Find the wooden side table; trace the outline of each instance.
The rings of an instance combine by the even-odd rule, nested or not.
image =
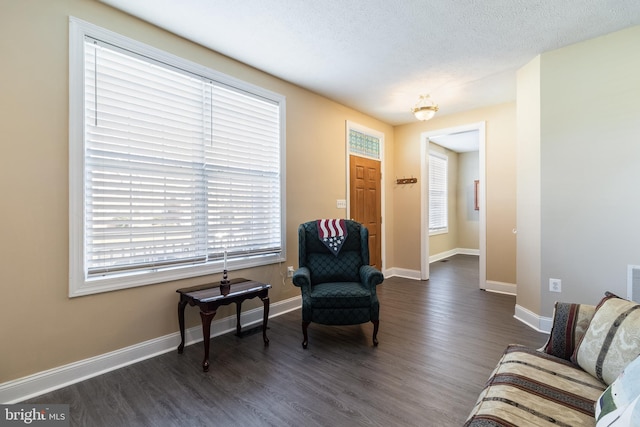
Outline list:
[[[182,354],[184,349],[185,337],[184,312],[187,304],[193,306],[197,305],[200,309],[204,342],[204,350],[203,371],[209,371],[210,327],[218,307],[236,303],[236,336],[242,336],[240,317],[242,302],[247,299],[258,297],[263,301],[264,308],[262,328],[264,345],[268,347],[269,341],[266,334],[269,309],[269,302],[268,291],[272,285],[239,278],[230,281],[230,285],[226,287],[221,287],[219,282],[176,290],[180,295],[178,306],[178,315],[181,338],[181,342],[178,348],[178,353]]]

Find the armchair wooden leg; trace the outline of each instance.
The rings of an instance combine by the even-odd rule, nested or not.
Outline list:
[[[310,322],[307,322],[303,321],[302,323],[303,341],[302,345],[303,349],[306,349],[308,345],[308,331],[307,333],[308,327]]]
[[[373,337],[373,344],[374,346],[378,346],[377,333],[378,333],[379,325],[379,320],[372,320],[373,326],[374,324]]]

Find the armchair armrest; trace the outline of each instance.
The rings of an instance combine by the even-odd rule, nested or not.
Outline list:
[[[293,284],[298,287],[302,288],[304,292],[310,291],[311,283],[310,274],[310,270],[306,267],[299,267],[294,273],[292,279]]]
[[[372,293],[375,293],[376,286],[384,281],[384,276],[379,270],[374,267],[370,265],[364,265],[360,267],[359,273],[361,281],[366,287],[370,289]]]

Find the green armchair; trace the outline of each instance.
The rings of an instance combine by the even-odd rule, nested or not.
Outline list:
[[[373,336],[373,345],[378,346],[377,336],[379,325],[379,303],[375,287],[385,280],[381,272],[369,264],[368,229],[358,222],[350,220],[344,220],[346,235],[339,250],[331,249],[321,240],[318,221],[311,221],[300,225],[298,230],[299,244],[299,267],[293,274],[293,284],[301,288],[302,300],[302,314],[303,348],[308,348],[308,327],[311,322],[327,325],[354,325],[371,321],[374,325]]]

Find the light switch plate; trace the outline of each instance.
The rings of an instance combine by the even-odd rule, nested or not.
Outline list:
[[[337,199],[336,204],[337,208],[341,209],[345,209],[347,207],[346,200],[344,199]]]

